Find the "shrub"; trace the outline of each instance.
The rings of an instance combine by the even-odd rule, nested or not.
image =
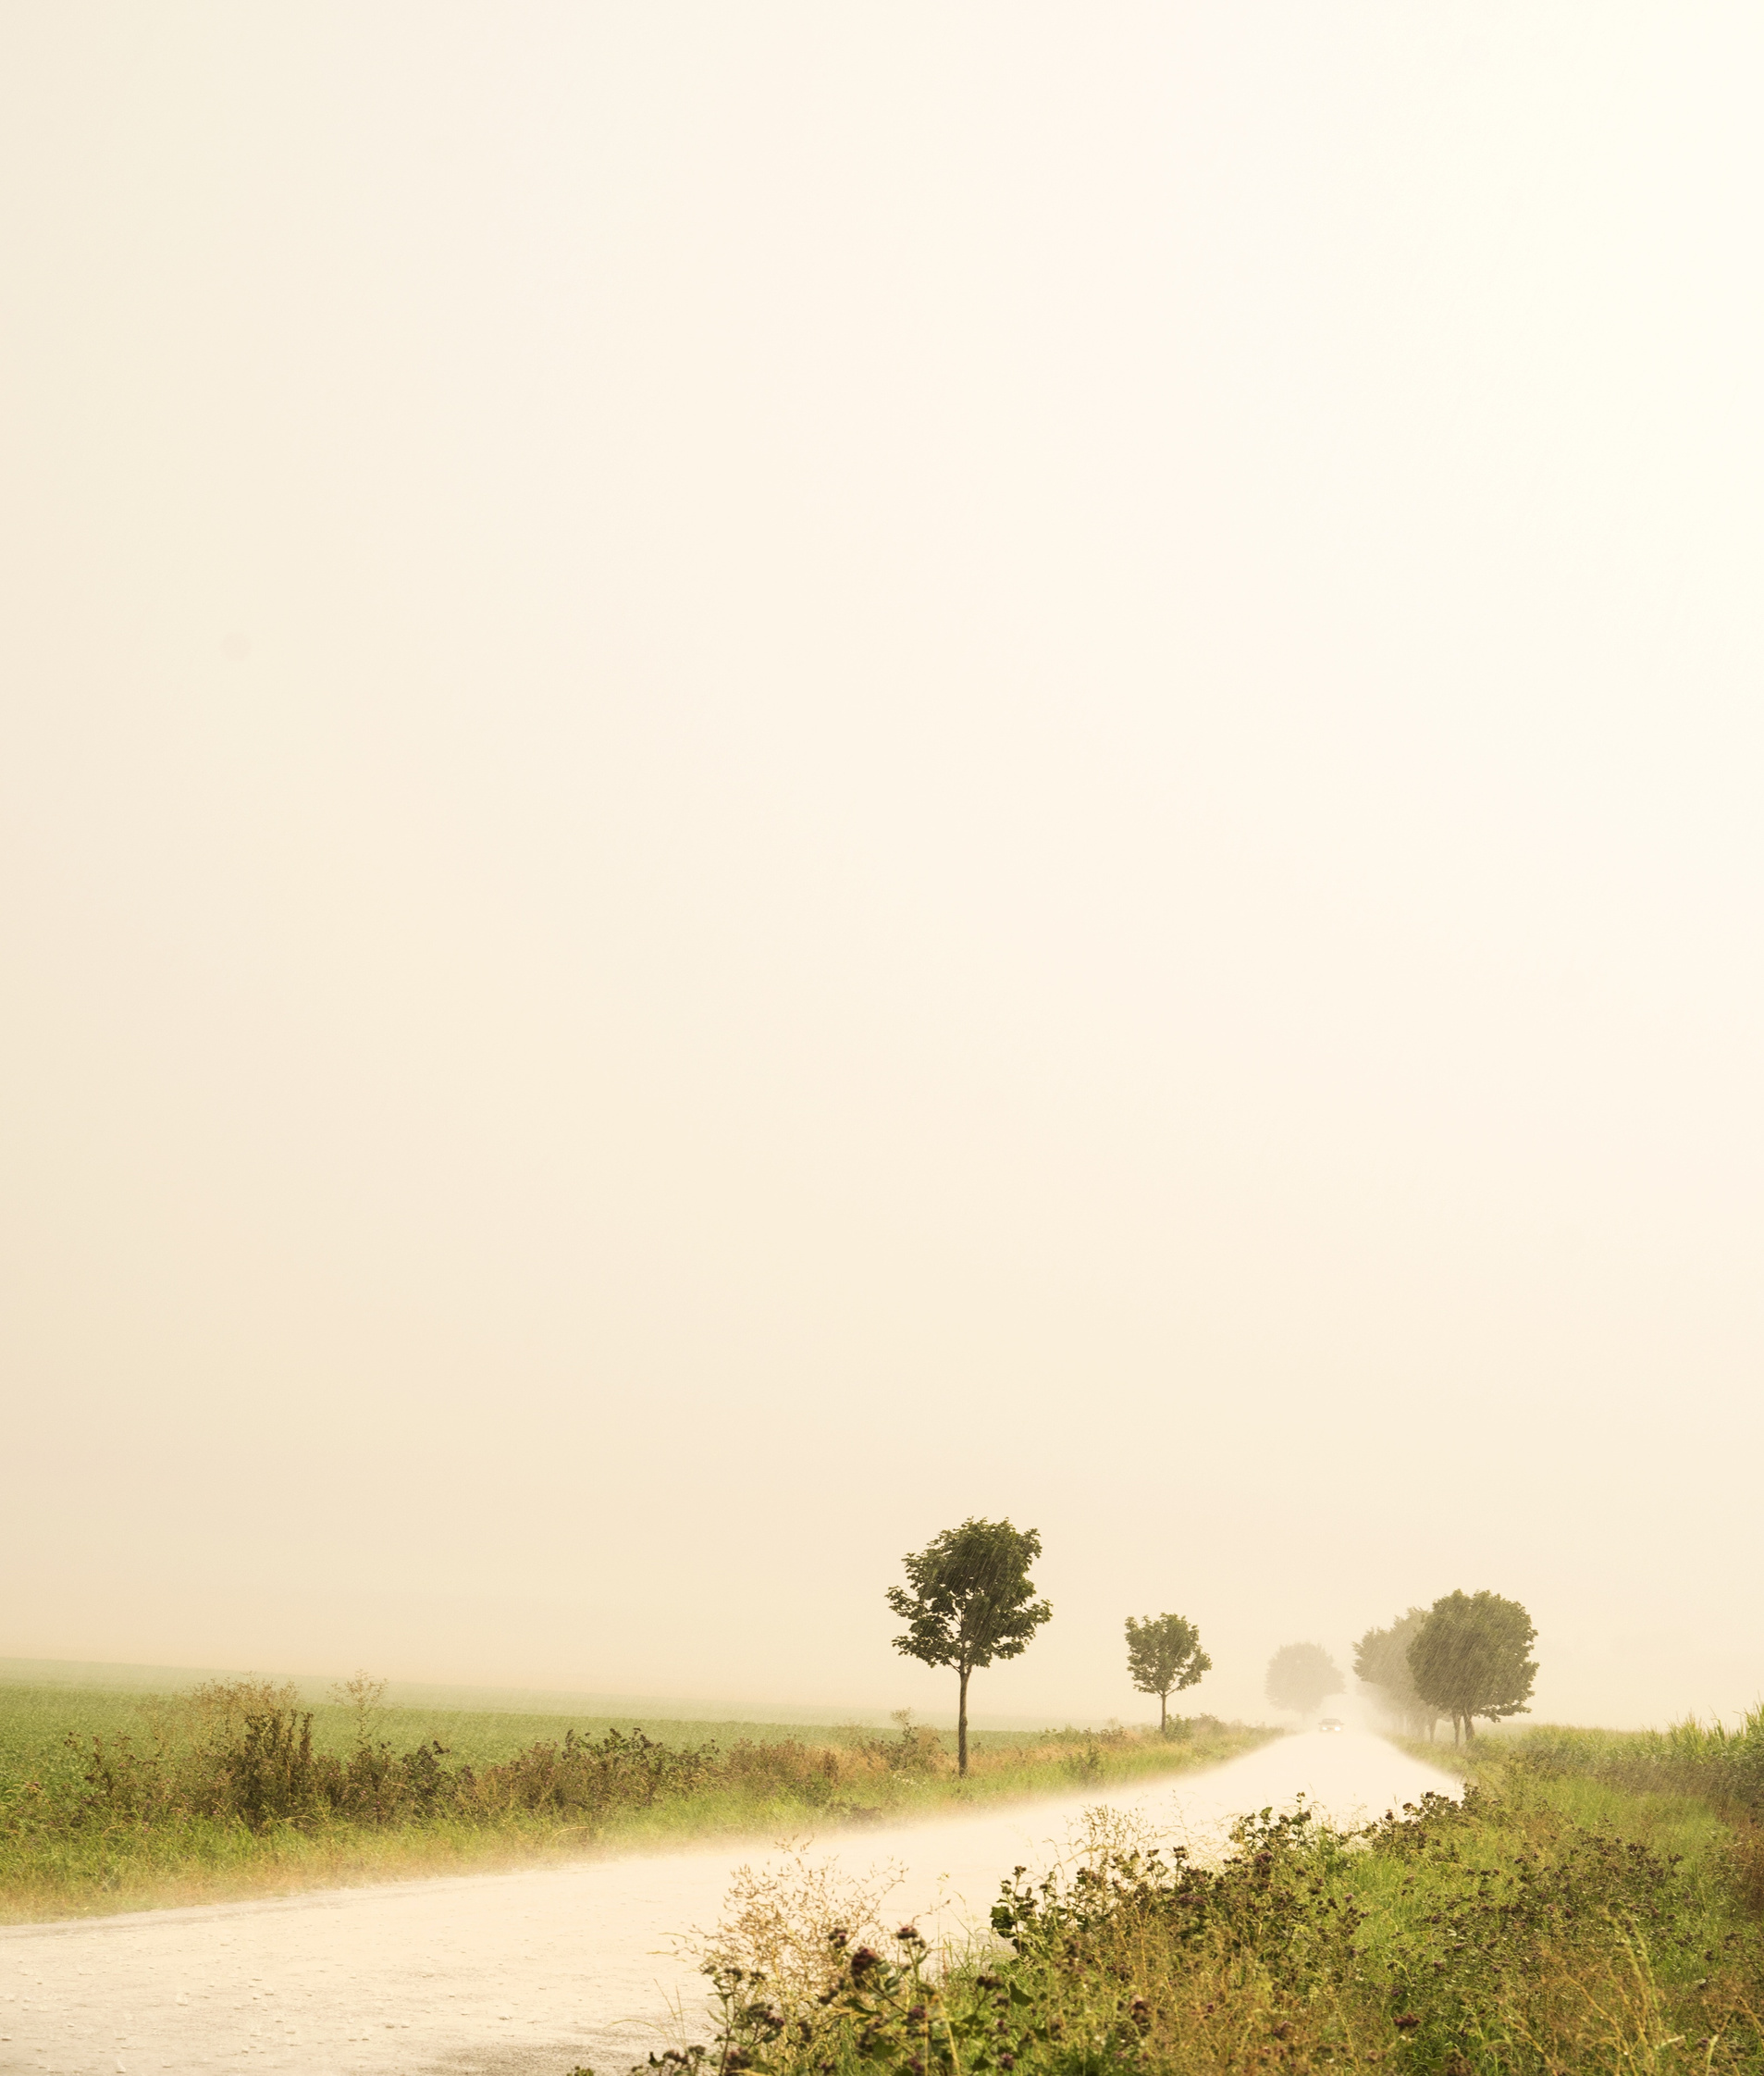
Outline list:
[[[721,2010],[716,2043],[662,2059],[768,2076],[1137,2076],[1341,2070],[1386,2063],[1410,2076],[1558,2076],[1566,2070],[1676,2076],[1764,2064],[1758,1942],[1723,1919],[1698,1875],[1642,1842],[1575,1822],[1536,1796],[1469,1789],[1461,1804],[1437,1796],[1354,1835],[1331,1829],[1304,1810],[1261,1812],[1237,1827],[1231,1857],[1215,1869],[1148,1844],[1105,1811],[1074,1860],[1030,1884],[1020,1868],[1004,1884],[991,1922],[1001,1951],[938,1973],[915,1926],[859,1936],[823,1909],[804,1909],[792,1939],[769,1917],[770,1941],[707,1956]],[[787,1982],[772,1972],[784,1954],[795,1956]]]

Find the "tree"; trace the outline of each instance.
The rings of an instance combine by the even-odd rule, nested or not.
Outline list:
[[[1126,1618],[1126,1633],[1129,1674],[1134,1689],[1160,1699],[1160,1731],[1167,1729],[1167,1701],[1169,1693],[1193,1686],[1213,1664],[1209,1655],[1201,1649],[1198,1627],[1178,1614],[1167,1613],[1144,1619]]]
[[[1354,1646],[1353,1671],[1358,1679],[1375,1689],[1384,1709],[1400,1723],[1406,1735],[1433,1737],[1439,1712],[1432,1704],[1424,1701],[1416,1689],[1408,1657],[1408,1648],[1426,1619],[1427,1610],[1412,1606],[1388,1629],[1370,1628]]]
[[[1473,1739],[1475,1716],[1497,1720],[1527,1711],[1538,1664],[1526,1655],[1537,1634],[1523,1605],[1485,1589],[1470,1596],[1459,1590],[1436,1600],[1408,1648],[1408,1662],[1418,1696],[1452,1720],[1455,1743]]]
[[[910,1588],[892,1587],[886,1595],[889,1607],[909,1625],[894,1641],[894,1649],[929,1665],[952,1667],[958,1672],[958,1773],[968,1772],[967,1708],[969,1678],[974,1670],[1020,1655],[1053,1612],[1047,1600],[1038,1600],[1027,1569],[1042,1551],[1037,1531],[1018,1531],[1007,1521],[993,1522],[971,1518],[903,1559]]]
[[[1328,1695],[1344,1691],[1345,1683],[1338,1668],[1322,1647],[1314,1643],[1294,1643],[1282,1647],[1271,1659],[1266,1674],[1265,1696],[1273,1705],[1305,1715],[1311,1714]]]

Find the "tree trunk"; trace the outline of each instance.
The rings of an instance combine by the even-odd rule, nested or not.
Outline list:
[[[958,1777],[965,1777],[968,1772],[968,1691],[970,1669],[963,1665],[959,1670],[958,1739]]]
[[[1167,1726],[1167,1690],[1160,1694],[1160,1734],[1166,1733]]]

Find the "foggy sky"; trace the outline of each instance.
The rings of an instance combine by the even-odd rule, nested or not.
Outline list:
[[[1626,1724],[1758,1695],[1764,871],[1759,18],[1746,7],[853,5],[13,4],[0,25],[0,1365],[6,1398],[0,1652],[878,1707],[954,1700],[888,1647],[900,1553],[971,1512],[1040,1528],[1055,1620],[1023,1660],[976,1679],[982,1712],[1145,1715],[1124,1678],[1123,1617],[1187,1613],[1218,1667],[1193,1702],[1257,1713],[1266,1655],[1296,1637],[1331,1647],[1457,1586],[1523,1598],[1541,1629],[1540,1715]]]

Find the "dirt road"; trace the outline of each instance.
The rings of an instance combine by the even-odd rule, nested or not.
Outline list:
[[[562,2076],[579,2061],[618,2076],[679,2032],[667,2029],[671,2008],[701,2032],[704,1984],[672,1944],[681,1934],[717,1922],[734,1865],[768,1857],[763,1845],[708,1850],[68,1923],[0,1929],[0,2071],[49,2071],[51,2076],[136,2076],[148,2071],[278,2071],[305,2076]],[[1016,1863],[1044,1864],[1065,1843],[1084,1809],[1105,1799],[1205,1847],[1233,1814],[1306,1795],[1344,1822],[1454,1784],[1380,1739],[1351,1732],[1289,1737],[1222,1767],[1111,1796],[1098,1791],[902,1828],[829,1835],[814,1850],[857,1873],[891,1861],[906,1870],[887,1911],[945,1933],[983,1922],[1000,1880]]]

